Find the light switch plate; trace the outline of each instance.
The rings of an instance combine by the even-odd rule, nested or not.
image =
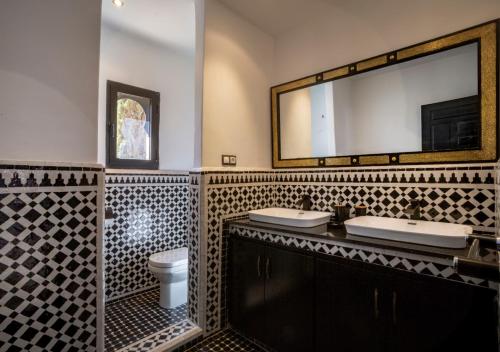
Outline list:
[[[222,159],[222,165],[225,166],[236,166],[237,162],[237,157],[234,155],[222,155],[221,161]]]

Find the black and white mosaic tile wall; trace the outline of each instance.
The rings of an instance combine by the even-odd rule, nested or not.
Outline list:
[[[493,163],[484,165],[439,167],[399,168],[346,169],[341,171],[313,172],[276,172],[276,207],[293,207],[304,192],[312,196],[312,208],[316,210],[333,211],[333,205],[338,202],[347,204],[353,209],[355,205],[363,204],[368,207],[368,214],[372,215],[401,218],[407,216],[402,212],[408,205],[410,199],[420,199],[423,220],[428,220],[473,225],[476,230],[493,231],[495,224],[495,195],[494,180],[495,172]]]
[[[188,248],[189,257],[188,268],[188,310],[187,314],[189,319],[196,324],[199,324],[199,317],[198,313],[200,309],[199,291],[200,287],[199,283],[200,263],[200,210],[200,189],[201,175],[198,173],[190,173],[189,180],[190,184],[189,189],[189,213]]]
[[[0,279],[2,283],[0,290],[0,351],[93,351],[97,350],[98,270],[98,225],[101,221],[99,190],[103,181],[103,172],[102,168],[64,166],[19,165],[0,165]]]
[[[223,277],[224,271],[222,267],[224,242],[223,235],[223,223],[232,218],[240,217],[249,210],[273,206],[275,195],[274,179],[272,172],[247,172],[245,173],[231,173],[227,174],[213,173],[204,173],[202,182],[204,187],[203,203],[206,210],[202,221],[204,234],[202,238],[206,239],[206,267],[205,308],[205,331],[208,335],[221,327],[221,320],[225,320],[226,312],[225,296],[223,286]]]
[[[421,199],[423,219],[473,225],[476,230],[493,232],[495,223],[495,172],[493,163],[486,164],[456,165],[426,165],[411,167],[377,167],[301,170],[239,171],[208,171],[202,173],[200,196],[201,201],[200,234],[201,261],[204,272],[199,273],[201,298],[200,313],[206,334],[210,334],[225,326],[225,302],[224,271],[222,267],[224,260],[224,241],[222,228],[225,221],[245,215],[248,210],[274,206],[279,207],[295,207],[302,194],[307,193],[312,196],[314,210],[333,211],[333,205],[338,202],[348,203],[351,207],[362,203],[368,206],[368,215],[396,217],[406,216],[402,212],[412,198]]]
[[[105,206],[112,209],[114,216],[113,223],[105,227],[105,246],[104,250],[105,266],[105,293],[107,301],[157,286],[158,282],[148,269],[148,258],[154,253],[187,246],[188,223],[190,210],[189,193],[189,174],[119,174],[107,173],[106,177]]]

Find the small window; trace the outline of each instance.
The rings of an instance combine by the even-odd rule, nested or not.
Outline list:
[[[159,163],[158,143],[159,137],[159,111],[160,93],[116,82],[108,81],[107,94],[107,167],[120,168],[158,169]]]

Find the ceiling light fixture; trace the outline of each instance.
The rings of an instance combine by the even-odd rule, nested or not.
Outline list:
[[[116,7],[119,8],[124,6],[125,4],[123,0],[112,0],[112,4]]]

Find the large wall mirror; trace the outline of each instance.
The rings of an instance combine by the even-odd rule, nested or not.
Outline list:
[[[273,167],[305,167],[463,162],[491,161],[497,158],[497,22],[495,21],[436,39],[271,88],[273,139]]]

